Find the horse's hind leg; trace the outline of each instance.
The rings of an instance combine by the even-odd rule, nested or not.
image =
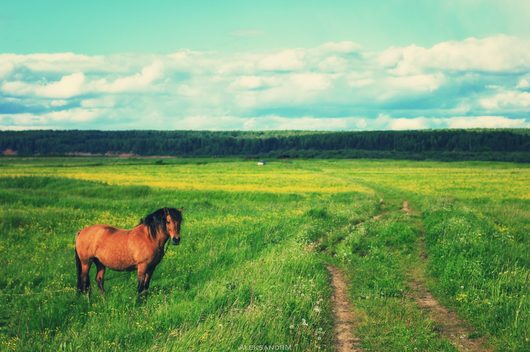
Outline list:
[[[81,261],[81,272],[80,276],[81,284],[81,292],[85,293],[89,291],[90,287],[90,282],[89,273],[92,262],[93,261],[89,260],[87,261]]]
[[[78,292],[82,292],[82,278],[81,280],[82,267],[80,259],[76,248],[75,250],[75,257],[77,273],[77,288]]]
[[[99,289],[103,294],[104,292],[104,276],[106,267],[97,259],[95,257],[94,262],[96,265],[97,270],[96,277],[96,281]]]

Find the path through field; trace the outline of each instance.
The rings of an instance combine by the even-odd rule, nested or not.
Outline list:
[[[411,215],[412,211],[410,207],[410,206],[409,202],[405,200],[402,205],[402,209],[407,215]]]
[[[340,352],[353,351],[353,352],[362,351],[360,347],[360,339],[354,335],[355,321],[354,313],[347,292],[347,285],[342,271],[336,267],[330,265],[327,268],[331,275],[333,290],[332,303],[333,301],[333,310],[335,322],[334,329],[336,346],[336,350]]]
[[[490,349],[484,348],[484,339],[470,339],[471,331],[466,323],[459,319],[457,315],[441,305],[431,294],[426,287],[424,281],[414,277],[410,283],[411,293],[411,298],[415,300],[418,305],[422,310],[426,311],[431,319],[437,323],[439,334],[449,339],[452,343],[459,351],[468,352],[490,351]]]
[[[454,313],[443,306],[434,298],[427,288],[423,268],[415,267],[410,272],[410,277],[409,286],[411,290],[410,297],[415,301],[418,306],[428,314],[431,319],[437,323],[439,334],[447,338],[459,351],[468,352],[492,351],[484,347],[485,339],[471,339],[472,331],[469,326]],[[420,255],[422,262],[427,258],[423,229],[422,232]],[[402,210],[408,215],[412,215],[412,210],[408,201],[403,201]]]
[[[342,270],[332,265],[328,265],[327,268],[331,276],[331,282],[333,289],[333,294],[332,299],[334,318],[334,328],[336,351],[350,351],[357,352],[364,351],[361,347],[361,341],[359,337],[355,335],[355,312],[348,296],[348,286]],[[373,216],[370,220],[377,221],[383,216],[382,212]]]

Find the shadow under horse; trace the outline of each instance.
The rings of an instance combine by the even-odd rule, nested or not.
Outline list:
[[[175,246],[180,243],[180,230],[183,219],[182,214],[184,209],[166,208],[161,208],[143,218],[137,226],[132,229],[128,230],[100,224],[87,227],[77,233],[75,245],[75,255],[77,270],[77,290],[83,294],[90,290],[90,283],[89,272],[93,262],[97,267],[96,281],[101,292],[104,292],[104,276],[106,267],[118,271],[130,271],[137,270],[138,282],[137,288],[139,297],[147,292],[154,270],[163,257],[165,244],[170,239]]]

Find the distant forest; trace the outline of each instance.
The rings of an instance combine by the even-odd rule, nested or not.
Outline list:
[[[492,160],[530,162],[530,129],[478,129],[472,130],[375,131],[346,132],[270,131],[221,131],[217,132],[207,131],[89,131],[79,130],[57,131],[0,131],[0,152],[5,155],[33,156],[84,155],[174,156],[184,157],[193,156],[225,156],[283,158],[309,158],[313,157],[332,158],[377,158],[455,160]]]

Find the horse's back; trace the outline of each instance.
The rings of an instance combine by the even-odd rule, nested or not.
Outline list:
[[[109,225],[101,224],[93,225],[80,230],[76,238],[76,249],[80,252],[84,252],[93,253],[101,243],[111,240],[113,243],[117,239],[125,239],[123,236],[127,235],[127,230],[120,229]]]

